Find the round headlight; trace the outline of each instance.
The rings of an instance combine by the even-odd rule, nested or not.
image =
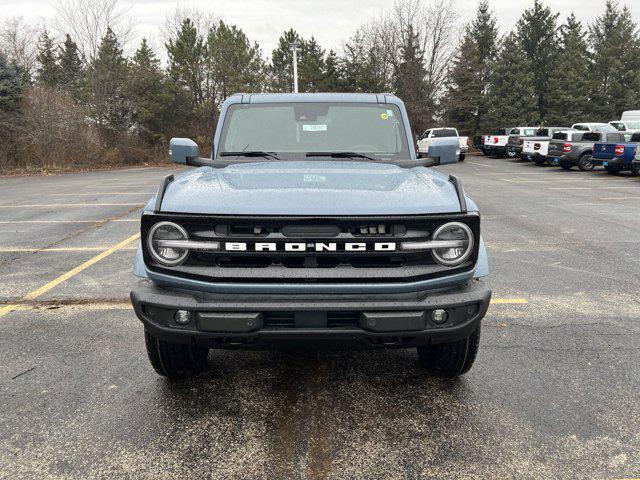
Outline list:
[[[165,266],[176,266],[182,263],[187,258],[189,251],[184,248],[179,248],[163,245],[164,241],[188,240],[188,235],[185,229],[175,223],[169,222],[159,222],[150,229],[147,238],[147,245],[150,255],[159,263]]]
[[[474,243],[473,234],[470,228],[466,224],[458,222],[452,222],[440,226],[434,233],[432,237],[432,241],[448,241],[456,243],[456,246],[432,249],[432,255],[436,262],[445,266],[456,266],[466,261],[472,254]]]

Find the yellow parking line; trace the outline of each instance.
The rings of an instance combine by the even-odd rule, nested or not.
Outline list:
[[[526,299],[522,298],[495,298],[491,300],[491,304],[527,304],[528,302]]]
[[[52,204],[38,204],[16,205],[0,205],[0,208],[47,208],[51,207],[55,208],[70,207],[92,207],[115,206],[136,206],[143,207],[145,204],[135,203],[86,203],[56,204],[50,203]]]
[[[58,247],[38,248],[34,248],[10,247],[4,248],[0,247],[0,253],[8,253],[31,252],[75,252],[98,251],[102,251],[109,247],[101,247]],[[138,247],[130,246],[132,247],[125,247],[118,250],[134,250]]]
[[[111,247],[85,262],[35,290],[32,291],[23,297],[18,303],[30,301],[35,299],[72,277],[105,258],[118,250],[127,246],[131,243],[139,238],[141,234],[137,233]],[[14,310],[15,305],[6,305],[0,309],[0,318]]]

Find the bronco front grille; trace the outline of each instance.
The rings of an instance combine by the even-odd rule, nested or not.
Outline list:
[[[223,282],[261,283],[265,282],[332,283],[357,282],[405,282],[447,275],[473,269],[477,258],[479,239],[479,217],[477,213],[419,216],[359,217],[239,217],[156,213],[142,216],[142,245],[146,245],[146,235],[152,225],[160,221],[170,221],[180,225],[189,233],[189,239],[199,242],[212,241],[236,245],[245,249],[234,251],[191,251],[186,261],[179,266],[168,268],[156,263],[143,247],[146,264],[150,270],[171,275],[208,281]],[[429,251],[385,250],[385,245],[397,245],[410,241],[428,241],[438,226],[451,221],[463,222],[470,227],[476,240],[473,254],[466,263],[454,268],[444,267],[434,261]],[[302,250],[285,251],[280,246],[293,243]],[[357,251],[346,251],[347,244],[359,246]],[[276,251],[271,251],[274,245],[278,245]],[[264,250],[255,251],[258,246]]]

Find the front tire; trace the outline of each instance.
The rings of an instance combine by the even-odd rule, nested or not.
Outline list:
[[[537,166],[543,167],[545,166],[547,162],[546,159],[536,157],[535,159],[534,157],[534,161]]]
[[[571,163],[562,161],[564,162],[560,162],[560,167],[565,170],[571,170],[573,165]]]
[[[466,154],[462,153],[459,156],[459,162],[463,162],[465,160],[466,156]]]
[[[578,166],[581,171],[591,171],[593,170],[595,166],[592,159],[592,156],[588,154],[581,156],[578,163]]]
[[[633,164],[631,168],[631,171],[632,175],[640,175],[640,165],[636,164]]]
[[[443,378],[454,378],[468,372],[474,363],[479,348],[480,332],[480,325],[470,336],[454,342],[432,345],[425,347],[417,347],[418,358],[421,366],[434,375]]]
[[[151,364],[157,373],[168,378],[173,379],[183,378],[193,376],[203,371],[207,366],[207,358],[209,349],[190,345],[178,344],[164,341],[157,338],[145,329],[145,342],[149,360]]]

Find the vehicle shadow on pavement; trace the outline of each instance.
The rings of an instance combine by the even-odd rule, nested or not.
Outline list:
[[[268,452],[264,469],[275,478],[323,478],[331,472],[350,470],[360,462],[359,471],[366,471],[389,456],[402,456],[405,449],[417,449],[434,463],[442,462],[444,458],[457,457],[466,449],[442,449],[443,441],[458,443],[455,426],[467,428],[485,428],[470,418],[476,415],[467,407],[471,393],[464,377],[450,381],[434,378],[420,369],[414,349],[377,351],[274,351],[258,352],[214,351],[209,355],[210,369],[197,378],[171,383],[160,379],[158,401],[165,403],[180,418],[190,418],[195,423],[212,424],[224,417],[228,437],[243,437],[247,430],[262,431],[260,438]],[[381,451],[383,439],[397,445],[398,451]],[[379,452],[380,458],[370,465],[370,454]],[[422,468],[419,461],[405,473],[415,467],[418,474]]]

